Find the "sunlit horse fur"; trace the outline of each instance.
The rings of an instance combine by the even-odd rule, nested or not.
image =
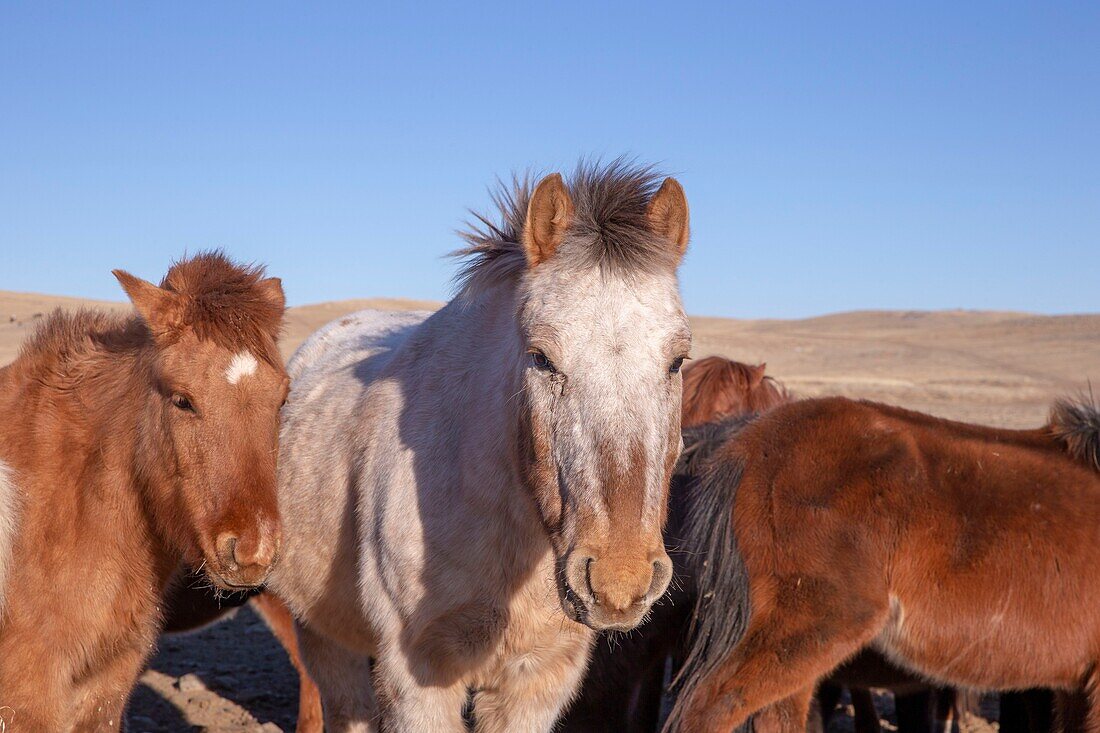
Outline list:
[[[173,266],[159,287],[121,271],[114,272],[138,311],[132,317],[87,311],[53,314],[27,341],[15,362],[0,370],[0,513],[17,505],[18,515],[0,514],[0,578],[4,607],[0,620],[0,705],[8,732],[118,729],[129,693],[156,640],[162,593],[181,561],[204,570],[210,581],[225,589],[261,585],[275,560],[280,540],[275,474],[280,405],[289,385],[276,344],[285,306],[281,284],[257,268],[239,266],[217,253],[200,255]]]
[[[1047,426],[1031,430],[1005,430],[953,422],[889,406],[832,398],[796,402],[774,408],[716,448],[702,473],[685,533],[701,551],[687,559],[699,586],[683,688],[668,724],[672,731],[730,731],[764,708],[771,724],[787,731],[803,730],[809,700],[818,679],[867,644],[900,666],[943,685],[999,690],[1039,687],[1086,691],[1090,706],[1084,721],[1089,730],[1100,729],[1100,626],[1092,614],[1100,600],[1100,463],[1100,413],[1091,404],[1057,403]]]

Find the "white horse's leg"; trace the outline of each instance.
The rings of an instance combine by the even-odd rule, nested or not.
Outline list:
[[[375,688],[378,694],[380,714],[380,730],[384,733],[405,733],[415,731],[429,731],[441,733],[463,733],[466,729],[462,714],[467,696],[466,686],[461,682],[448,686],[419,683],[409,672],[407,661],[404,657],[386,659],[384,655],[377,660],[374,672]]]
[[[378,729],[378,713],[371,678],[371,667],[369,657],[355,653],[299,624],[297,628],[301,657],[310,675],[317,685],[321,695],[325,729],[329,733],[375,733]]]
[[[477,733],[502,733],[516,731],[535,733],[550,731],[578,690],[586,668],[587,655],[582,652],[546,662],[535,671],[527,667],[529,662],[510,662],[508,672],[499,676],[491,687],[476,693],[474,697],[474,713]]]

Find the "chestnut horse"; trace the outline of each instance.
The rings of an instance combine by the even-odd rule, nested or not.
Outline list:
[[[462,731],[469,708],[479,731],[548,731],[581,681],[595,629],[632,629],[664,592],[672,573],[662,539],[670,475],[680,448],[681,364],[690,347],[690,333],[678,292],[677,269],[688,242],[688,207],[681,186],[646,169],[618,162],[605,166],[581,165],[568,183],[555,173],[534,187],[521,183],[499,197],[501,223],[487,220],[467,235],[467,263],[457,298],[434,314],[362,312],[331,324],[312,336],[289,362],[296,390],[285,411],[278,484],[285,523],[284,556],[269,584],[300,620],[299,639],[306,665],[321,691],[328,730]]]
[[[699,586],[682,689],[667,726],[671,731],[730,731],[761,709],[774,726],[802,731],[816,682],[868,644],[905,668],[944,685],[999,690],[1038,687],[1088,691],[1088,729],[1100,728],[1100,625],[1090,614],[1100,601],[1097,538],[1100,527],[1100,414],[1094,406],[1056,403],[1048,426],[1031,430],[1004,430],[953,422],[890,406],[832,398],[792,402],[764,414],[715,451],[702,473],[686,533],[707,551],[687,558]]]
[[[110,730],[119,728],[130,691],[156,640],[161,595],[181,562],[203,567],[210,582],[229,591],[263,584],[281,546],[275,471],[280,407],[289,386],[276,344],[285,306],[280,281],[263,277],[261,268],[237,266],[219,253],[206,253],[172,266],[159,287],[119,270],[114,272],[138,312],[134,317],[94,312],[56,313],[26,342],[18,359],[0,372],[0,505],[18,507],[17,519],[0,522],[4,610],[0,622],[0,705],[8,731]]]

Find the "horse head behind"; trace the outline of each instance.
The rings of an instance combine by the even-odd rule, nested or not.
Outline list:
[[[727,417],[761,412],[789,401],[791,396],[783,385],[765,373],[766,364],[751,365],[716,356],[709,356],[684,367],[683,427],[687,428]]]

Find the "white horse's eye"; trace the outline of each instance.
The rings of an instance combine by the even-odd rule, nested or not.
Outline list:
[[[537,350],[531,352],[532,362],[536,369],[552,373],[557,373],[557,370],[553,364],[549,359],[542,351]]]
[[[680,357],[675,358],[669,368],[669,372],[673,374],[678,373],[681,369],[683,363],[686,357]]]

